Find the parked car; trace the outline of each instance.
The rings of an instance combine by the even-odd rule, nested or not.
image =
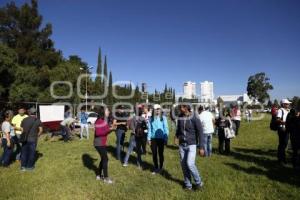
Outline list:
[[[96,120],[97,120],[98,116],[98,114],[94,112],[87,112],[88,116],[88,117],[87,121],[89,125],[94,125]],[[75,123],[75,127],[80,127],[80,118],[79,120],[78,118],[79,122],[77,123]]]

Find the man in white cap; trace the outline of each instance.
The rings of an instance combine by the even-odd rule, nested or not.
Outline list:
[[[282,99],[281,104],[282,107],[278,110],[277,115],[277,121],[279,125],[278,129],[278,133],[279,141],[278,150],[277,154],[278,160],[280,164],[286,164],[286,153],[285,153],[288,143],[289,138],[289,134],[286,129],[286,122],[287,116],[289,112],[289,107],[291,103],[288,99]]]

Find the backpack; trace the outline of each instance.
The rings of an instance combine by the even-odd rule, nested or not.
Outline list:
[[[145,130],[147,129],[147,125],[145,120],[136,120],[135,129],[135,136],[138,137],[143,137],[145,134]]]
[[[279,122],[278,124],[277,117],[274,115],[272,115],[272,118],[270,124],[270,129],[273,131],[278,131],[279,127]],[[283,117],[284,113],[282,109],[280,109],[282,113],[281,121],[282,119],[283,121]]]

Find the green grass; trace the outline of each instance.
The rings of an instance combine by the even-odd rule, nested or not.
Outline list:
[[[233,140],[231,146],[232,152],[230,156],[219,155],[215,151],[211,158],[203,158],[197,157],[197,164],[205,185],[203,190],[198,192],[187,192],[182,190],[182,173],[179,162],[178,149],[172,146],[165,149],[165,175],[152,175],[149,168],[152,164],[150,153],[143,157],[149,169],[142,171],[138,170],[132,162],[127,168],[122,167],[121,163],[115,159],[113,154],[115,137],[114,133],[110,135],[109,144],[109,174],[115,182],[112,186],[95,180],[95,170],[99,162],[99,157],[92,144],[92,139],[83,141],[76,140],[66,144],[61,141],[50,141],[42,138],[39,142],[38,149],[40,156],[36,164],[36,170],[32,172],[20,172],[18,163],[13,163],[9,169],[0,168],[0,199],[53,199],[57,200],[64,199],[141,199],[219,199],[225,200],[230,199],[272,199],[277,200],[300,199],[300,175],[293,171],[290,165],[286,167],[279,167],[276,162],[277,135],[269,130],[268,125],[269,119],[260,121],[255,121],[250,124],[242,123],[239,136]],[[213,146],[217,148],[217,139],[214,137]],[[170,145],[175,131],[171,130]],[[126,139],[130,138],[128,134]]]

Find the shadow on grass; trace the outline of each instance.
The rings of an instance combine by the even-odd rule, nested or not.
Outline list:
[[[252,149],[238,148],[234,148],[237,152],[248,153],[250,153],[262,156],[275,156],[277,155],[277,151],[275,150],[266,150],[266,151],[259,149]]]
[[[174,182],[181,185],[181,186],[183,185],[183,181],[178,179],[174,177],[165,169],[163,169],[161,173],[161,176],[165,178],[170,181]],[[142,164],[143,168],[143,170],[148,171],[152,171],[154,168],[154,166],[148,162],[147,162],[142,159],[143,160]],[[107,150],[115,159],[116,157],[116,148],[112,146],[107,146]],[[130,164],[136,165],[137,164],[136,161],[137,158],[134,156],[130,155],[128,162]],[[125,156],[125,155],[121,157],[124,158]],[[125,154],[124,151],[123,153]]]
[[[94,171],[95,175],[97,175],[98,169],[96,165],[93,163],[98,159],[93,158],[88,154],[83,154],[82,157],[82,161],[84,166],[89,169],[93,171]]]
[[[236,149],[240,152],[232,151],[230,154],[234,159],[245,162],[253,163],[257,165],[257,167],[252,166],[250,167],[243,167],[235,163],[226,163],[224,164],[236,170],[244,172],[248,174],[255,175],[265,176],[271,180],[292,185],[299,187],[300,187],[300,176],[299,172],[296,172],[293,168],[281,166],[278,163],[276,159],[272,160],[262,155],[269,155],[269,154],[273,155],[273,151],[267,152],[255,149],[254,150],[244,149],[238,148],[240,149]],[[252,153],[256,155],[251,155],[247,154],[246,153],[247,153]],[[241,152],[247,152],[243,153],[239,153]]]
[[[171,150],[178,150],[179,149],[178,145],[168,145],[170,144],[166,145],[166,149],[167,148]]]

